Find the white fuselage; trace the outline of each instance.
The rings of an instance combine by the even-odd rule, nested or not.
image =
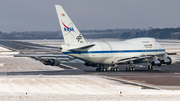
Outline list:
[[[135,56],[139,56],[143,55],[154,54],[165,53],[165,49],[153,38],[137,38],[128,40],[123,41],[109,42],[104,41],[100,42],[93,42],[91,43],[96,45],[94,46],[88,50],[83,52],[79,52],[67,51],[68,50],[73,46],[69,45],[62,45],[62,52],[65,54],[71,55],[72,56],[83,60],[89,62],[93,63],[106,64],[114,64],[118,63],[118,59],[119,60]],[[73,47],[75,47],[74,45]]]

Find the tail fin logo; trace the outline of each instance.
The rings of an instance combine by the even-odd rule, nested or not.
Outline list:
[[[82,35],[80,33],[79,36],[78,36],[75,38],[79,41],[78,42],[82,39]],[[81,43],[83,43],[82,41]]]
[[[75,28],[71,27],[66,26],[62,21],[62,23],[64,27],[64,31],[69,31],[70,32],[75,30],[73,29]]]

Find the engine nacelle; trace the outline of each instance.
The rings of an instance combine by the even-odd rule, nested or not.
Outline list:
[[[60,65],[60,59],[51,59],[47,61],[46,62],[45,60],[43,64],[45,65],[58,66]]]
[[[174,64],[175,64],[177,59],[175,59],[177,58],[172,56],[170,57],[165,58],[167,59],[162,60],[162,63],[165,64],[169,65]]]
[[[160,60],[156,60],[152,62],[152,65],[157,66],[161,66],[161,61]]]
[[[86,62],[84,65],[88,66],[97,67],[97,64],[91,63]]]

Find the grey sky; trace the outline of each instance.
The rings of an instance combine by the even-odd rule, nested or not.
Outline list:
[[[58,4],[62,5],[65,10],[72,20],[78,29],[104,29],[127,28],[146,28],[151,27],[158,28],[175,27],[175,28],[180,26],[180,0],[0,0],[0,31],[4,32],[19,31],[56,31],[60,29],[57,16],[54,5]]]

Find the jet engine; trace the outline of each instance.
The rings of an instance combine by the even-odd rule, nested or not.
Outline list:
[[[170,57],[165,58],[167,59],[162,60],[162,63],[165,64],[170,65],[171,64],[175,64],[177,59],[175,59],[177,58],[172,56]]]
[[[152,62],[152,65],[159,66],[161,66],[161,64],[172,65],[170,64],[175,64],[176,62],[176,57],[170,56],[172,57],[168,57],[162,60],[159,59]]]
[[[153,60],[152,65],[157,66],[161,66],[161,59],[160,61],[159,59],[154,61]]]
[[[43,65],[44,64],[45,65],[58,66],[60,65],[60,59],[49,59],[51,60],[44,61]]]

